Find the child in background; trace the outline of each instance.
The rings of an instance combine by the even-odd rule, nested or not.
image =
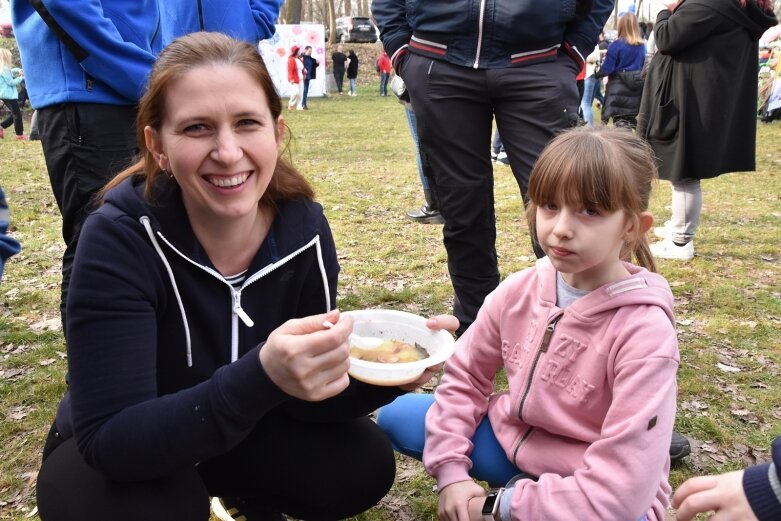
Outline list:
[[[0,49],[0,99],[11,112],[0,124],[0,138],[4,138],[4,129],[13,124],[17,140],[26,140],[27,138],[23,133],[23,123],[19,98],[18,86],[24,79],[24,75],[22,70],[18,68],[12,67],[12,57],[11,52],[7,49]]]
[[[440,520],[492,520],[664,520],[668,499],[669,449],[675,416],[676,374],[679,361],[671,290],[664,278],[657,274],[645,234],[654,222],[647,205],[657,170],[649,147],[629,131],[618,129],[590,129],[583,127],[566,132],[553,139],[540,156],[531,173],[527,218],[546,256],[537,265],[510,276],[486,299],[475,322],[460,339],[434,395],[405,395],[380,410],[378,421],[398,451],[423,459],[427,471],[438,480]],[[495,393],[496,373],[505,370],[509,390]],[[472,478],[507,487],[487,493]],[[639,266],[627,262],[633,255]]]
[[[6,260],[20,251],[20,244],[6,233],[9,226],[9,213],[5,195],[0,186],[0,280],[2,280],[4,265]]]

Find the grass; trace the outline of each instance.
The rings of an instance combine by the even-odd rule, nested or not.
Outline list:
[[[759,124],[757,173],[728,175],[704,182],[703,220],[696,241],[697,257],[690,263],[660,261],[659,269],[674,288],[681,352],[677,429],[692,439],[695,453],[672,470],[671,481],[676,486],[691,475],[735,469],[768,457],[769,442],[781,432],[781,378],[781,268],[781,123]],[[342,309],[383,306],[427,315],[451,310],[452,295],[439,225],[419,225],[404,218],[405,211],[423,203],[411,142],[402,108],[393,97],[379,98],[375,86],[359,88],[359,97],[311,98],[309,111],[284,113],[293,138],[289,149],[295,163],[311,180],[333,228],[341,265],[339,305]],[[62,251],[59,214],[50,189],[39,142],[0,141],[0,154],[3,158],[2,182],[12,209],[12,233],[25,248],[7,264],[0,295],[0,519],[36,519],[34,486],[43,440],[65,387],[66,355],[59,322],[59,268]],[[503,276],[534,264],[517,187],[508,166],[496,165],[497,247]],[[397,483],[380,505],[354,519],[364,521],[425,520],[437,518],[434,484],[418,463],[399,456]],[[659,182],[651,205],[659,223],[669,218],[670,184]]]

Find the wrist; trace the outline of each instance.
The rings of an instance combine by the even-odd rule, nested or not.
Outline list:
[[[484,500],[481,513],[483,521],[501,521],[500,510],[500,502],[505,490],[504,488],[491,489]]]

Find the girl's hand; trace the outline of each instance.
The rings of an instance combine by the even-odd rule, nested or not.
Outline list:
[[[290,396],[309,401],[320,401],[337,395],[349,385],[349,378],[347,372],[349,365],[349,348],[347,340],[353,324],[352,318],[346,317],[339,321],[339,312],[336,310],[331,312],[287,321],[271,333],[266,343],[260,350],[260,361],[266,373],[277,386]],[[329,329],[324,328],[323,323],[327,320],[336,325]]]
[[[680,521],[690,521],[698,513],[715,512],[715,516],[721,519],[736,521],[758,521],[745,495],[742,483],[743,471],[736,471],[714,476],[702,476],[689,479],[679,487],[673,497],[673,505],[677,510],[676,518]]]
[[[486,491],[474,481],[470,480],[450,484],[439,492],[438,518],[442,521],[480,521],[482,518],[482,502],[479,498],[486,497]],[[479,500],[472,501],[475,497]]]

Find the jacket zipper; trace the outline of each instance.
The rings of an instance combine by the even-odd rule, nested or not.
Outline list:
[[[558,322],[562,318],[563,313],[554,318],[547,324],[546,329],[538,350],[533,361],[523,394],[519,403],[518,412],[519,419],[523,420],[523,408],[528,397],[535,372],[540,359],[543,353],[547,352],[554,332]],[[514,462],[518,451],[523,443],[530,435],[534,428],[530,426],[518,442],[513,452],[513,460]]]
[[[485,13],[486,0],[481,0],[479,20],[478,33],[478,38],[476,55],[473,67],[475,69],[479,68],[479,63],[481,51],[483,34],[483,29]]]

